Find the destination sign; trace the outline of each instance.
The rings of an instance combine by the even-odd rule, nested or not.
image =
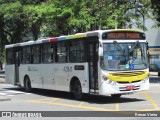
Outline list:
[[[128,31],[130,32],[124,31],[126,32],[120,32],[122,31],[118,32],[117,31],[115,32],[107,32],[102,34],[102,38],[103,40],[108,39],[145,39],[145,34],[140,32],[132,32]]]

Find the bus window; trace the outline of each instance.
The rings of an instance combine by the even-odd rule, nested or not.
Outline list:
[[[53,56],[53,52],[54,48],[53,50],[53,44],[44,44],[43,47],[43,55],[42,53],[43,57],[44,58],[42,58],[44,63],[50,63],[54,62]]]
[[[21,62],[25,64],[31,63],[30,62],[30,55],[31,51],[29,46],[25,47],[23,47],[22,51]]]
[[[83,62],[85,58],[84,55],[84,41],[80,40],[82,41],[72,41],[70,42],[69,51],[69,57],[70,55],[69,60],[71,62]]]
[[[7,49],[6,52],[6,56],[7,64],[13,64],[13,50],[11,49]]]
[[[65,43],[57,43],[56,48],[55,54],[56,56],[56,60],[54,61],[59,62],[67,62],[67,44]]]
[[[37,45],[35,46],[33,46],[33,63],[36,64],[41,62],[41,46]]]

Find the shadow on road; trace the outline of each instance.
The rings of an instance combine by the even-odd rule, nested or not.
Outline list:
[[[106,96],[92,95],[85,94],[84,99],[80,102],[87,102],[91,104],[108,104],[123,103],[129,103],[141,101],[145,101],[145,99],[131,98],[121,95],[123,96],[119,99],[114,99],[110,96]],[[72,93],[65,92],[52,90],[37,89],[33,89],[32,92],[32,94],[38,95],[46,97],[57,98],[69,100],[75,100],[73,95],[72,94]],[[21,88],[17,87],[15,89],[15,87],[13,88],[3,88],[6,90],[23,91],[25,91]]]

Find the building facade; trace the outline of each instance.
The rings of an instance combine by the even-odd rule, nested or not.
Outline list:
[[[149,19],[148,18],[145,22],[145,25],[147,29],[147,31],[145,31],[147,40],[149,44],[147,45],[149,45],[149,49],[148,51],[150,55],[150,69],[152,70],[156,70],[160,69],[160,28],[153,28],[153,26],[155,23],[153,20]]]

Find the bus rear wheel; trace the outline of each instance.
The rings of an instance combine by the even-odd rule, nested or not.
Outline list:
[[[78,100],[82,100],[83,96],[81,85],[79,81],[80,80],[76,80],[74,83],[73,90],[74,97]]]
[[[24,82],[24,90],[27,92],[31,92],[32,87],[31,89],[31,83],[29,77],[25,77]]]

